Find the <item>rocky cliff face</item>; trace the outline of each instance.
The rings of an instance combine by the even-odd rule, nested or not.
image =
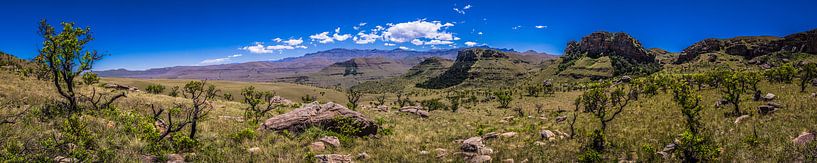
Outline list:
[[[626,33],[596,32],[582,38],[579,42],[573,41],[569,42],[565,50],[565,55],[562,62],[559,66],[559,70],[565,70],[574,64],[574,62],[584,57],[588,57],[594,59],[602,57],[609,57],[612,61],[612,65],[615,69],[614,74],[616,75],[649,73],[657,71],[661,67],[655,58],[655,54],[653,54],[642,46],[641,43]]]
[[[749,59],[778,52],[806,53],[813,54],[817,54],[817,29],[789,35],[782,38],[771,36],[745,36],[726,39],[718,39],[710,38],[696,43],[684,49],[678,59],[676,63],[682,63],[690,61],[696,58],[702,54],[711,53],[723,53],[731,55],[741,56]]]

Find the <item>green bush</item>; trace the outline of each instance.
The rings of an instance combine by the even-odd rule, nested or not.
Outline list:
[[[791,83],[797,73],[797,69],[795,68],[790,64],[784,64],[782,66],[766,70],[764,74],[767,78],[769,81],[781,83]]]
[[[242,141],[254,138],[257,135],[254,129],[248,128],[244,129],[239,131],[239,132],[231,134],[229,136],[233,141],[238,142],[242,142]]]
[[[160,94],[164,91],[165,87],[165,86],[158,84],[150,84],[152,85],[148,85],[146,89],[145,88],[146,92],[153,94]]]
[[[421,105],[426,108],[430,111],[439,110],[445,110],[448,106],[438,100],[441,100],[438,98],[433,99],[425,100],[421,101]]]

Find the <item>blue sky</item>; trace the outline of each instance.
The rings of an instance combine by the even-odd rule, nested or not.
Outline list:
[[[177,1],[127,0],[69,1],[6,0],[0,2],[0,21],[0,50],[24,58],[34,58],[42,41],[36,33],[38,20],[45,18],[55,25],[61,21],[70,21],[82,26],[90,26],[96,39],[88,47],[110,54],[96,65],[95,70],[123,68],[136,70],[169,66],[218,64],[279,59],[332,48],[381,49],[401,48],[420,50],[486,45],[502,48],[512,48],[520,51],[531,50],[560,54],[568,41],[576,40],[594,31],[628,32],[648,47],[657,47],[676,52],[699,40],[706,38],[724,38],[745,35],[765,35],[780,36],[817,28],[817,0],[731,0],[645,1],[623,0],[524,1],[508,0],[499,1],[429,0],[395,1],[388,0],[368,1],[240,1]]]

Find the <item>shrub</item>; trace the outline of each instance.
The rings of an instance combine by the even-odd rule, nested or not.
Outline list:
[[[810,82],[816,78],[817,78],[817,63],[808,63],[804,65],[803,65],[800,70],[800,76],[799,74],[800,80],[800,84],[799,84],[801,92],[805,92],[805,90],[809,83]]]
[[[88,73],[84,73],[82,77],[83,78],[83,82],[87,85],[90,85],[98,83],[100,79],[97,74],[96,74],[92,72],[86,72]]]
[[[245,128],[247,129],[240,130],[239,132],[231,134],[231,135],[228,136],[234,141],[237,142],[241,142],[241,141],[254,138],[257,134],[256,134],[254,129],[250,128]]]
[[[499,91],[494,93],[497,99],[500,104],[500,108],[508,108],[510,103],[513,99],[512,94],[512,92],[508,91]]]
[[[448,106],[438,100],[441,100],[438,98],[434,98],[436,99],[423,100],[420,102],[422,106],[426,108],[430,111],[439,110],[445,110]]]
[[[347,99],[349,103],[347,105],[350,109],[354,110],[358,107],[360,98],[363,94],[361,91],[354,89],[349,88],[347,92]]]
[[[93,39],[90,32],[90,27],[82,28],[75,28],[73,23],[65,22],[61,23],[63,27],[59,32],[44,20],[40,21],[39,32],[44,39],[38,58],[42,58],[42,63],[47,66],[51,73],[53,86],[55,86],[57,91],[67,102],[67,109],[71,111],[79,111],[77,100],[78,96],[74,90],[75,83],[74,79],[79,75],[91,69],[95,62],[102,59],[102,55],[93,50],[85,50],[85,45]]]
[[[165,86],[158,84],[150,84],[152,85],[148,85],[146,89],[145,88],[146,92],[153,94],[160,94],[164,91],[165,87]]]
[[[797,69],[795,68],[790,64],[784,64],[782,66],[766,70],[765,75],[768,79],[769,81],[776,82],[790,83],[794,80],[793,79],[797,73]]]

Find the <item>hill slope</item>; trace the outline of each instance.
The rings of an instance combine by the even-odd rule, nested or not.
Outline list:
[[[578,78],[588,77],[595,78],[605,78],[619,75],[636,74],[647,74],[660,70],[660,64],[656,59],[652,51],[645,49],[636,39],[625,33],[595,32],[582,38],[579,42],[573,41],[569,42],[565,50],[565,53],[559,66],[560,75]]]

